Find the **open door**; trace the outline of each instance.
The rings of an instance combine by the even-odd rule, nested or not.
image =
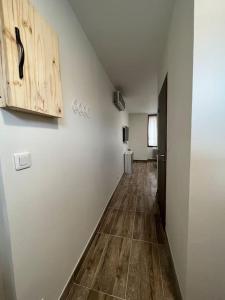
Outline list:
[[[166,223],[166,171],[167,149],[167,75],[162,86],[159,96],[158,103],[158,183],[157,198],[159,206],[160,213],[163,226],[165,229]]]

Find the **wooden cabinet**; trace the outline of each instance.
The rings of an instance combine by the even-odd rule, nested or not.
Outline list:
[[[57,35],[31,4],[28,0],[0,0],[0,81],[0,106],[35,113],[56,117],[63,117],[62,95],[60,74],[58,36]]]

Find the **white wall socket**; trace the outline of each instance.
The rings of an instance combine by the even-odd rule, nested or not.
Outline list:
[[[18,171],[23,169],[30,168],[31,166],[31,154],[28,152],[24,152],[20,153],[14,153],[14,161],[15,169]]]

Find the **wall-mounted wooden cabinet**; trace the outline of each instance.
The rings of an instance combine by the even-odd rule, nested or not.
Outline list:
[[[56,117],[62,117],[63,113],[62,95],[60,74],[59,53],[58,38],[56,34],[43,18],[38,13],[28,0],[0,0],[0,81],[0,106],[35,113]]]

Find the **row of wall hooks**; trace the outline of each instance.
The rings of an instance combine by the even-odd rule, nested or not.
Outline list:
[[[77,114],[82,117],[89,118],[90,118],[90,107],[86,104],[80,102],[76,100],[74,100],[72,104],[72,108],[74,113]]]

